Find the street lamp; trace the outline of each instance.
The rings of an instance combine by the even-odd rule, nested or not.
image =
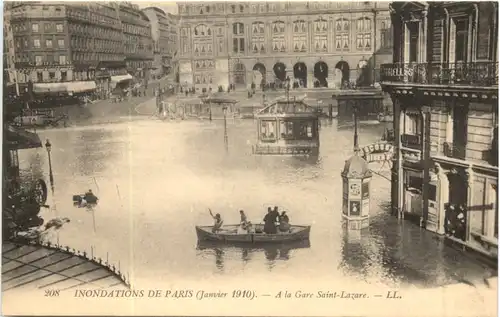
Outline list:
[[[45,145],[48,154],[49,166],[49,179],[51,186],[53,192],[54,190],[54,181],[52,168],[51,159],[51,150],[52,146],[49,140],[50,139],[47,139]]]
[[[228,148],[228,143],[227,126],[227,105],[223,105],[222,111],[223,109],[224,123],[224,142],[226,149],[227,152]]]

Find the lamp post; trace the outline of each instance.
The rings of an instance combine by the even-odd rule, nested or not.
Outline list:
[[[52,191],[54,191],[54,181],[52,168],[51,159],[51,148],[52,146],[49,140],[50,139],[47,139],[45,145],[48,154],[49,170],[49,179],[51,186]]]
[[[285,90],[287,99],[287,103],[289,103],[289,99],[290,83],[290,79],[288,75],[285,81]]]
[[[226,150],[227,152],[228,148],[228,143],[227,126],[227,105],[223,105],[223,109],[224,123],[224,142]]]
[[[355,155],[357,155],[359,151],[358,136],[358,106],[356,102],[355,101],[351,101],[354,103],[353,106],[354,125],[354,151]]]

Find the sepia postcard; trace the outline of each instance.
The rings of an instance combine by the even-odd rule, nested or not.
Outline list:
[[[497,316],[498,206],[498,2],[460,1],[230,1],[136,2],[114,1],[4,1],[3,6],[3,175],[1,295],[3,315],[88,316],[94,315],[239,316]]]

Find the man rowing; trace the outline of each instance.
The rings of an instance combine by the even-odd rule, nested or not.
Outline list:
[[[212,232],[215,233],[221,230],[223,223],[223,221],[220,214],[218,213],[214,216],[210,208],[209,207],[209,212],[212,217],[214,220],[214,225],[212,229]]]

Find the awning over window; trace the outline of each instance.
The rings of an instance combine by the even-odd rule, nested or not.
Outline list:
[[[38,135],[34,133],[21,129],[19,129],[9,125],[4,125],[4,139],[6,143],[8,149],[16,149],[18,150],[23,149],[38,148],[42,147],[42,143]]]
[[[66,83],[66,87],[68,92],[71,92],[76,93],[94,90],[96,89],[96,83],[93,81],[80,81],[78,82],[72,82]]]
[[[96,85],[94,81],[80,81],[76,82],[52,83],[35,83],[33,86],[33,91],[36,93],[65,92],[70,92],[77,93],[96,89]]]
[[[133,78],[130,74],[126,74],[128,75],[112,76],[111,77],[111,82],[117,83],[122,81],[134,79]]]

